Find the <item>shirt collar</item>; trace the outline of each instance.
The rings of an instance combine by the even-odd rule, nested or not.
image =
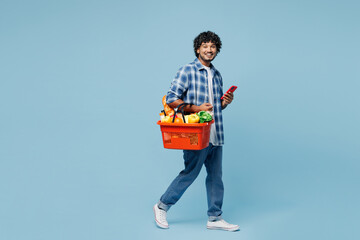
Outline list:
[[[198,69],[199,70],[205,69],[205,68],[199,60],[197,57],[194,61],[195,65]],[[216,72],[216,70],[212,64],[210,62],[210,69],[215,70]]]

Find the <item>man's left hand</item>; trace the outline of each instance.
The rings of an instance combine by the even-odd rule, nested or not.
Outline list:
[[[230,93],[226,93],[223,98],[222,103],[222,107],[223,109],[229,104],[233,101],[234,95],[232,92],[228,92]]]

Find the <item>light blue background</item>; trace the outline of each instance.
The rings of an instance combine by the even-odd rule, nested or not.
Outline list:
[[[360,236],[354,229],[359,226],[360,140],[359,122],[360,58],[360,5],[358,1],[159,1],[0,1],[0,240],[112,239],[356,239]],[[236,233],[206,230],[206,205],[204,171],[167,215],[171,228],[165,231],[154,227],[152,207],[182,167],[182,151],[164,150],[157,121],[162,108],[161,100],[178,68],[194,59],[192,42],[196,35],[205,30],[212,30],[221,36],[223,47],[214,64],[222,73],[225,88],[238,85],[234,102],[225,110],[224,180],[225,186],[224,219],[241,226],[241,231]]]

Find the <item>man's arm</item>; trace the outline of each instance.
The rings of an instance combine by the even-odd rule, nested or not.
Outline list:
[[[192,112],[207,111],[211,111],[213,110],[213,106],[209,103],[205,103],[199,106],[195,105],[188,105],[184,107],[184,111],[187,112]],[[178,99],[173,102],[168,104],[171,108],[176,108],[181,104],[185,102],[180,99]]]
[[[233,101],[234,96],[232,92],[227,93],[225,94],[221,104],[222,105],[222,109],[225,109],[227,106],[228,105]]]

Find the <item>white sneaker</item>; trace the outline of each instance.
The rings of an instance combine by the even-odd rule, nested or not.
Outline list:
[[[155,221],[158,227],[165,229],[169,228],[168,221],[167,223],[166,216],[166,211],[163,210],[158,208],[158,204],[155,204],[153,208],[155,216]]]
[[[208,221],[207,224],[207,229],[219,230],[234,231],[238,231],[240,229],[239,225],[236,225],[228,223],[225,220],[221,219],[221,220],[210,222],[212,221]]]

